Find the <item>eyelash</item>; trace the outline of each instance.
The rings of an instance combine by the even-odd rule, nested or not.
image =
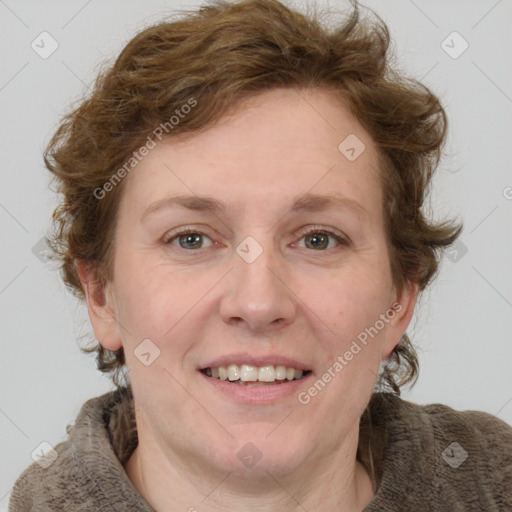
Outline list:
[[[350,239],[346,236],[333,231],[322,226],[313,226],[301,231],[298,234],[300,240],[305,237],[312,234],[324,234],[336,240],[340,246],[348,246],[351,244]],[[211,238],[207,235],[199,230],[191,228],[185,228],[179,231],[170,233],[163,238],[163,243],[167,245],[171,245],[173,241],[186,234],[195,234],[205,236]],[[176,247],[176,249],[181,249],[182,251],[193,252],[201,252],[208,248],[192,249],[185,249],[181,247]],[[325,252],[330,249],[322,249],[317,252]]]

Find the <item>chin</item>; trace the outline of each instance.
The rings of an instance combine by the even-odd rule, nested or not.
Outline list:
[[[260,479],[268,480],[269,474],[276,477],[290,474],[301,467],[308,455],[304,445],[304,441],[309,436],[290,433],[289,426],[265,423],[253,425],[240,425],[235,429],[230,429],[230,433],[235,437],[225,444],[216,457],[219,468],[226,472],[232,472],[241,480],[249,479],[254,484],[255,479]]]

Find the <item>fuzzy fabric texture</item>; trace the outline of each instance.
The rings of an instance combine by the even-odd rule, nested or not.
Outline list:
[[[456,411],[442,404],[418,405],[389,393],[375,393],[361,419],[358,458],[373,476],[377,492],[363,512],[407,511],[492,512],[512,511],[512,427],[489,414],[476,411]],[[128,386],[92,399],[84,404],[73,426],[67,426],[67,439],[55,447],[59,457],[45,469],[35,462],[24,471],[15,483],[10,497],[9,512],[88,511],[126,511],[149,512],[154,511],[132,485],[123,467],[138,443],[132,392]]]

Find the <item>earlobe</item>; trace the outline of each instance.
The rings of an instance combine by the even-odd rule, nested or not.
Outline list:
[[[404,288],[401,294],[396,299],[391,307],[395,311],[395,315],[390,320],[387,331],[383,348],[382,360],[386,359],[390,357],[396,345],[398,344],[406,330],[412,318],[419,289],[418,283],[409,282]]]
[[[111,350],[116,350],[122,347],[122,342],[117,320],[117,312],[115,306],[114,299],[108,284],[106,286],[97,279],[96,270],[90,263],[84,260],[76,260],[75,265],[78,274],[84,291],[89,316],[96,340],[106,349]]]

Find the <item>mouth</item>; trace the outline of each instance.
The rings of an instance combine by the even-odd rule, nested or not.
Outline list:
[[[273,386],[300,380],[306,377],[312,371],[299,369],[282,365],[274,365],[256,366],[248,364],[230,364],[230,365],[215,367],[205,367],[199,371],[210,378],[228,382],[232,384],[243,386]]]

